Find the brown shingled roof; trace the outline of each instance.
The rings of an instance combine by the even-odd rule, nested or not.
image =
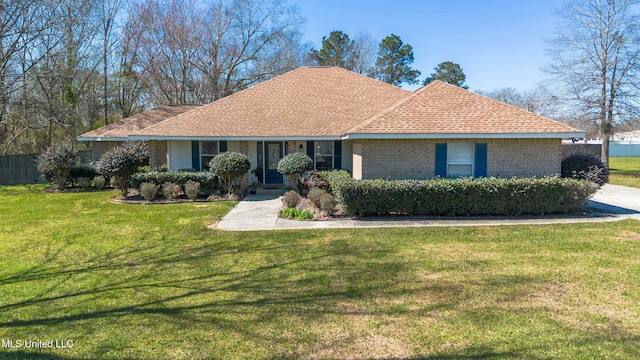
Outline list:
[[[529,134],[552,133],[581,133],[580,130],[550,119],[443,82],[438,80],[420,89],[391,107],[347,131],[350,134]]]
[[[130,135],[138,131],[177,115],[181,114],[199,107],[199,105],[164,105],[129,117],[86,133],[79,136],[80,139],[87,140],[102,139],[100,140],[119,139],[125,139]]]
[[[134,135],[144,138],[163,137],[338,137],[345,134],[346,130],[373,116],[409,95],[408,91],[338,67],[302,67],[264,82],[255,86],[142,130]]]

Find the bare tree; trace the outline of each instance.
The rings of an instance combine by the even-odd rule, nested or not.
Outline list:
[[[377,41],[373,39],[369,33],[365,31],[361,31],[354,38],[352,46],[352,54],[354,66],[353,71],[362,74],[368,74],[374,67],[376,63],[378,47]]]
[[[640,42],[639,19],[636,15],[638,0],[572,0],[558,13],[562,21],[555,35],[548,43],[548,54],[552,60],[546,71],[555,79],[563,98],[575,104],[575,111],[582,114],[600,128],[602,139],[602,162],[608,166],[609,139],[612,134],[613,125],[637,113],[638,78],[640,67]]]

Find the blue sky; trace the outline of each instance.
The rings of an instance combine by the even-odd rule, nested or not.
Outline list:
[[[297,4],[302,16],[306,18],[305,38],[317,48],[321,47],[321,39],[333,30],[341,30],[352,37],[362,30],[368,31],[377,42],[391,33],[399,35],[405,43],[412,45],[415,59],[413,67],[421,71],[421,80],[428,76],[436,65],[445,61],[453,61],[461,65],[467,77],[466,84],[473,90],[490,90],[506,87],[513,87],[519,90],[529,90],[544,81],[544,73],[540,70],[548,61],[545,55],[545,40],[553,35],[558,18],[555,12],[564,2],[560,0],[333,0],[291,0],[292,4]],[[402,86],[411,90],[419,86]]]

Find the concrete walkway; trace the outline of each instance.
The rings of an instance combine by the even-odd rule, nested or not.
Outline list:
[[[587,210],[591,211],[592,215],[564,215],[521,217],[461,217],[451,218],[429,217],[375,217],[356,220],[347,219],[343,220],[321,221],[301,221],[282,219],[277,217],[282,205],[281,196],[283,190],[274,190],[260,189],[258,194],[249,196],[234,207],[217,225],[217,229],[232,231],[254,231],[296,229],[355,228],[404,227],[470,226],[528,225],[537,224],[588,223],[616,221],[629,218],[640,220],[640,189],[626,187],[607,184],[596,193],[592,200],[588,201]]]

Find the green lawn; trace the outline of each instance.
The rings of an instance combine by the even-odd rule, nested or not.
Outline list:
[[[440,359],[501,358],[548,359],[635,358],[640,350],[640,222],[630,220],[594,225],[380,229],[233,233],[208,230],[204,226],[229,210],[231,203],[156,205],[114,205],[107,200],[116,193],[45,194],[38,188],[0,187],[0,340],[73,341],[72,348],[36,349],[0,348],[0,358],[105,359],[134,358],[425,358]]]
[[[610,174],[609,183],[616,185],[630,186],[631,187],[640,188],[640,157],[609,157],[609,163],[611,175]]]

